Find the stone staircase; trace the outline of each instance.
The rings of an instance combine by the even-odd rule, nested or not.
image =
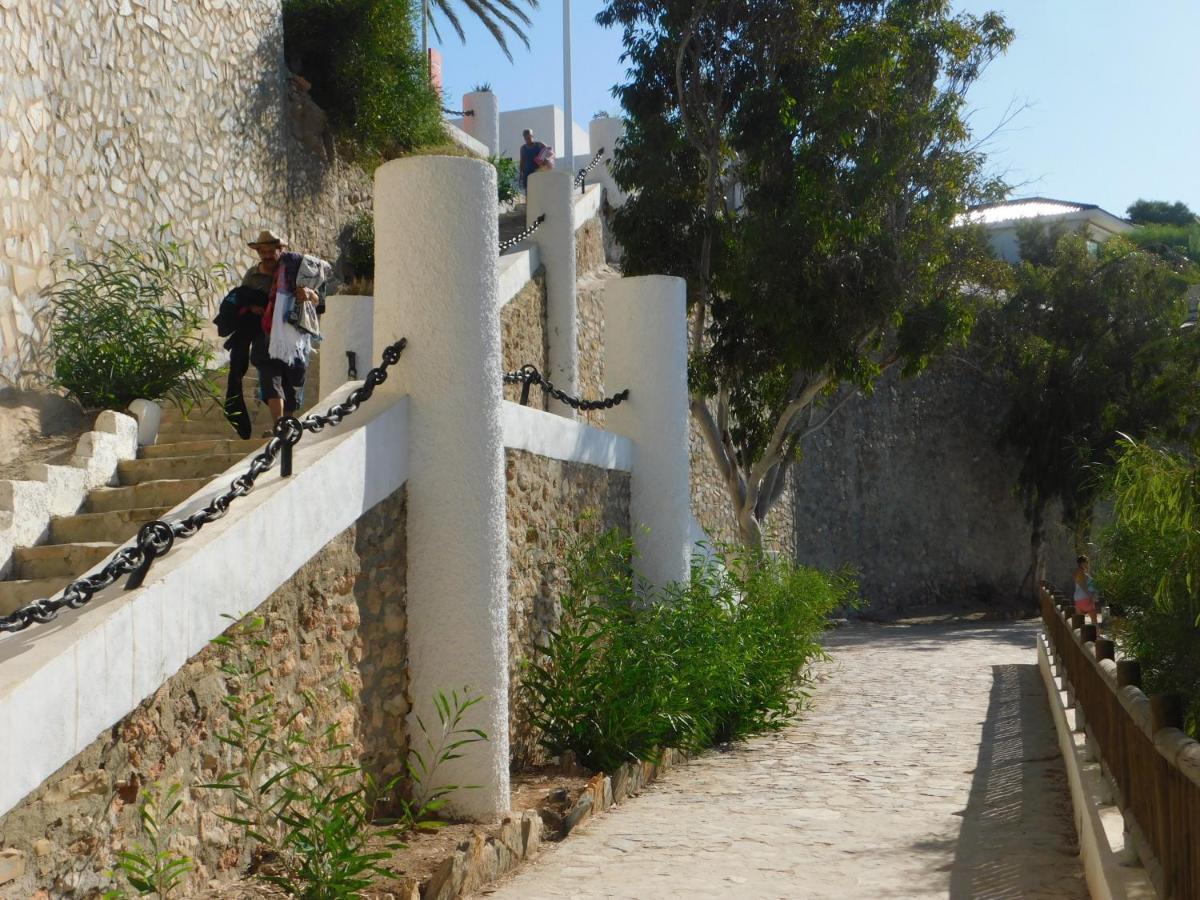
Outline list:
[[[8,614],[32,600],[52,595],[135,536],[141,524],[160,517],[266,441],[261,437],[240,441],[226,421],[220,404],[209,402],[195,408],[185,417],[176,406],[164,407],[156,445],[140,448],[138,458],[118,463],[118,486],[93,488],[77,514],[52,518],[47,537],[38,545],[14,550],[11,571],[0,583],[0,615]],[[255,436],[271,428],[272,420],[266,405],[252,400],[256,383],[252,372],[244,380]],[[306,387],[306,401],[320,396],[315,358]]]

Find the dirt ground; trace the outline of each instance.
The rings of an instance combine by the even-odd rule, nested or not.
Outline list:
[[[0,391],[0,479],[23,479],[30,463],[63,464],[72,456],[79,436],[90,429],[95,417],[86,413],[76,404],[54,394],[28,391]]]

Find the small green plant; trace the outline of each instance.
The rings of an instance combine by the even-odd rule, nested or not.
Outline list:
[[[538,656],[527,663],[521,689],[544,748],[554,756],[569,751],[590,769],[608,771],[627,761],[652,758],[666,747],[694,749],[780,727],[792,717],[804,696],[805,670],[823,654],[818,641],[829,613],[847,601],[854,591],[853,580],[844,575],[832,576],[738,548],[725,547],[725,566],[696,560],[688,585],[671,585],[659,595],[636,588],[632,571],[632,541],[614,531],[577,540],[567,550],[569,584],[561,596],[561,617]]]
[[[138,813],[141,829],[145,842],[119,854],[117,868],[138,897],[151,896],[167,899],[182,886],[187,876],[195,867],[191,858],[169,848],[165,830],[182,803],[180,796],[182,789],[179,784],[173,784],[162,794],[156,790],[146,792],[139,804]],[[119,890],[109,890],[104,895],[105,900],[121,900],[127,895]]]
[[[53,383],[66,391],[86,408],[126,409],[133,399],[168,400],[185,407],[215,394],[205,375],[214,353],[201,334],[215,290],[215,270],[194,262],[192,247],[167,238],[165,225],[147,241],[113,241],[95,258],[63,260],[67,274],[46,291],[47,302],[42,323],[49,340],[46,350]]]
[[[492,87],[490,82],[481,82],[476,84],[471,88],[472,92],[492,92]]]
[[[221,815],[258,844],[254,876],[304,900],[340,900],[358,896],[378,876],[392,875],[382,865],[403,843],[404,834],[416,826],[437,827],[443,824],[433,818],[457,785],[435,785],[437,771],[445,762],[459,757],[465,745],[487,739],[483,731],[462,726],[464,715],[482,699],[466,692],[434,697],[440,729],[433,737],[421,725],[424,750],[411,750],[405,769],[412,781],[412,799],[401,796],[401,777],[381,785],[354,759],[350,745],[340,738],[336,726],[319,727],[320,709],[315,697],[306,694],[298,707],[289,711],[271,689],[268,669],[262,664],[269,646],[262,618],[253,615],[213,642],[227,651],[221,669],[230,685],[223,700],[230,726],[217,738],[231,750],[237,766],[203,787],[229,794],[234,811]],[[398,812],[388,819],[377,819],[374,812],[383,806]]]
[[[355,215],[342,231],[343,262],[347,270],[346,275],[348,281],[361,280],[373,280],[375,264],[374,250],[375,236],[373,210],[364,210]]]
[[[519,190],[518,169],[515,161],[506,156],[493,156],[488,159],[496,169],[497,179],[498,201],[502,203],[507,203],[517,198],[520,194]]]

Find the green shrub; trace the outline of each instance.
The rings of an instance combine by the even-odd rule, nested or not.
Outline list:
[[[373,212],[369,210],[358,213],[345,227],[342,233],[343,257],[344,265],[348,268],[347,279],[373,279],[375,262],[374,249],[375,234]]]
[[[444,139],[439,96],[429,82],[426,63],[414,38],[414,9],[408,0],[283,0],[283,14],[286,56],[292,69],[312,83],[311,97],[327,114],[332,132],[352,146],[360,161],[370,164]]]
[[[165,831],[171,820],[182,805],[180,784],[174,784],[163,791],[160,785],[146,791],[139,803],[138,812],[140,827],[145,840],[118,854],[117,867],[137,896],[153,896],[165,900],[173,895],[177,888],[183,888],[186,876],[196,868],[193,859],[169,847],[169,838]],[[115,889],[104,892],[103,900],[122,900],[126,896],[122,891]]]
[[[568,587],[561,597],[561,618],[538,657],[528,663],[522,688],[543,747],[554,756],[569,751],[587,768],[607,771],[632,760],[651,759],[665,747],[695,749],[783,726],[803,699],[807,665],[823,655],[818,642],[828,614],[851,597],[855,585],[846,577],[832,577],[740,549],[728,548],[724,567],[710,561],[696,561],[688,585],[674,585],[655,597],[636,589],[631,571],[632,547],[630,539],[611,532],[576,542],[568,551]]]
[[[98,257],[82,260],[66,259],[66,276],[46,290],[46,326],[53,384],[67,391],[86,408],[126,409],[133,399],[167,400],[186,406],[214,393],[205,376],[214,352],[200,334],[210,315],[210,302],[215,296],[214,272],[193,262],[191,247],[167,239],[162,228],[154,240],[111,243]]]
[[[508,156],[493,156],[488,159],[496,169],[497,175],[498,200],[501,204],[509,202],[519,197],[519,183],[517,163]]]
[[[466,712],[483,699],[466,692],[434,697],[440,727],[432,734],[418,718],[421,737],[413,742],[405,769],[411,784],[411,799],[403,796],[400,776],[381,785],[359,764],[352,747],[341,738],[336,724],[320,726],[325,714],[314,695],[305,694],[300,705],[289,706],[273,693],[270,672],[261,664],[269,645],[262,616],[251,616],[212,642],[226,653],[221,669],[229,691],[222,699],[229,726],[216,738],[232,752],[236,768],[224,772],[215,782],[199,786],[230,795],[234,811],[220,817],[242,828],[245,837],[257,843],[255,877],[304,900],[340,900],[357,897],[378,877],[392,876],[382,865],[395,850],[404,848],[403,836],[416,826],[435,828],[445,824],[433,818],[457,785],[437,785],[437,772],[445,762],[460,757],[463,746],[488,739],[484,732],[462,725]],[[395,812],[389,819],[376,820],[376,810],[386,807]],[[352,697],[351,688],[342,685],[343,696]]]
[[[1144,685],[1148,693],[1172,692],[1182,694],[1185,704],[1185,728],[1193,737],[1200,738],[1200,614],[1195,587],[1200,581],[1200,535],[1196,527],[1200,510],[1200,464],[1193,456],[1167,452],[1144,445],[1125,443],[1109,479],[1113,502],[1113,521],[1100,535],[1095,579],[1102,598],[1120,613],[1115,633],[1124,653],[1141,661]]]

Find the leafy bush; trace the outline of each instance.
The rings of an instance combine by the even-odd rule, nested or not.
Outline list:
[[[498,199],[499,203],[507,203],[519,197],[519,184],[517,163],[508,156],[493,156],[488,159],[496,169],[497,175]]]
[[[457,785],[435,785],[439,766],[460,756],[463,746],[488,739],[481,730],[463,727],[463,716],[482,698],[456,693],[434,697],[440,728],[432,738],[421,721],[422,742],[415,741],[405,768],[412,781],[412,800],[400,796],[401,777],[381,785],[356,761],[351,746],[341,738],[337,725],[317,726],[320,716],[314,696],[306,695],[302,706],[289,711],[272,692],[269,671],[261,665],[270,642],[263,636],[265,621],[256,615],[236,625],[228,634],[213,640],[229,653],[221,668],[227,679],[228,694],[221,700],[230,720],[227,730],[216,737],[234,752],[238,767],[202,787],[231,794],[235,812],[221,817],[242,828],[246,837],[259,843],[256,877],[304,900],[338,900],[359,896],[375,877],[393,875],[380,864],[404,846],[403,835],[416,826],[440,827],[433,817]],[[387,820],[375,820],[376,810],[385,805],[397,813]]]
[[[166,239],[164,227],[152,241],[112,241],[97,258],[65,261],[67,275],[47,290],[46,325],[53,383],[67,391],[85,407],[125,410],[133,399],[169,400],[185,406],[214,393],[204,376],[214,353],[200,333],[208,318],[209,300],[215,296],[214,273],[193,261],[191,247]]]
[[[647,596],[636,588],[631,571],[631,540],[610,532],[576,542],[568,551],[568,587],[561,597],[561,617],[539,657],[529,662],[522,687],[543,747],[555,756],[570,750],[585,767],[609,771],[627,761],[652,758],[665,747],[692,749],[782,727],[805,696],[805,668],[822,654],[818,641],[829,612],[846,602],[855,589],[850,578],[829,576],[745,550],[727,548],[726,568],[707,561],[694,562],[690,583],[670,586],[661,596]]]
[[[347,276],[348,280],[362,279],[373,280],[375,263],[374,250],[375,234],[373,212],[368,210],[359,213],[346,225],[342,232],[343,262],[348,269]]]
[[[1195,585],[1200,584],[1200,535],[1195,527],[1200,515],[1200,465],[1195,458],[1127,442],[1123,444],[1109,482],[1114,505],[1112,523],[1101,533],[1095,578],[1102,597],[1120,613],[1115,633],[1123,651],[1141,662],[1145,688],[1149,693],[1172,692],[1181,694],[1185,702],[1185,727],[1192,736],[1200,739],[1200,602],[1196,598]]]
[[[351,144],[362,162],[378,161],[443,139],[440,98],[429,82],[426,63],[415,40],[413,6],[406,0],[284,0],[283,11],[286,56],[292,69],[312,83],[311,97],[326,112],[332,132]]]

